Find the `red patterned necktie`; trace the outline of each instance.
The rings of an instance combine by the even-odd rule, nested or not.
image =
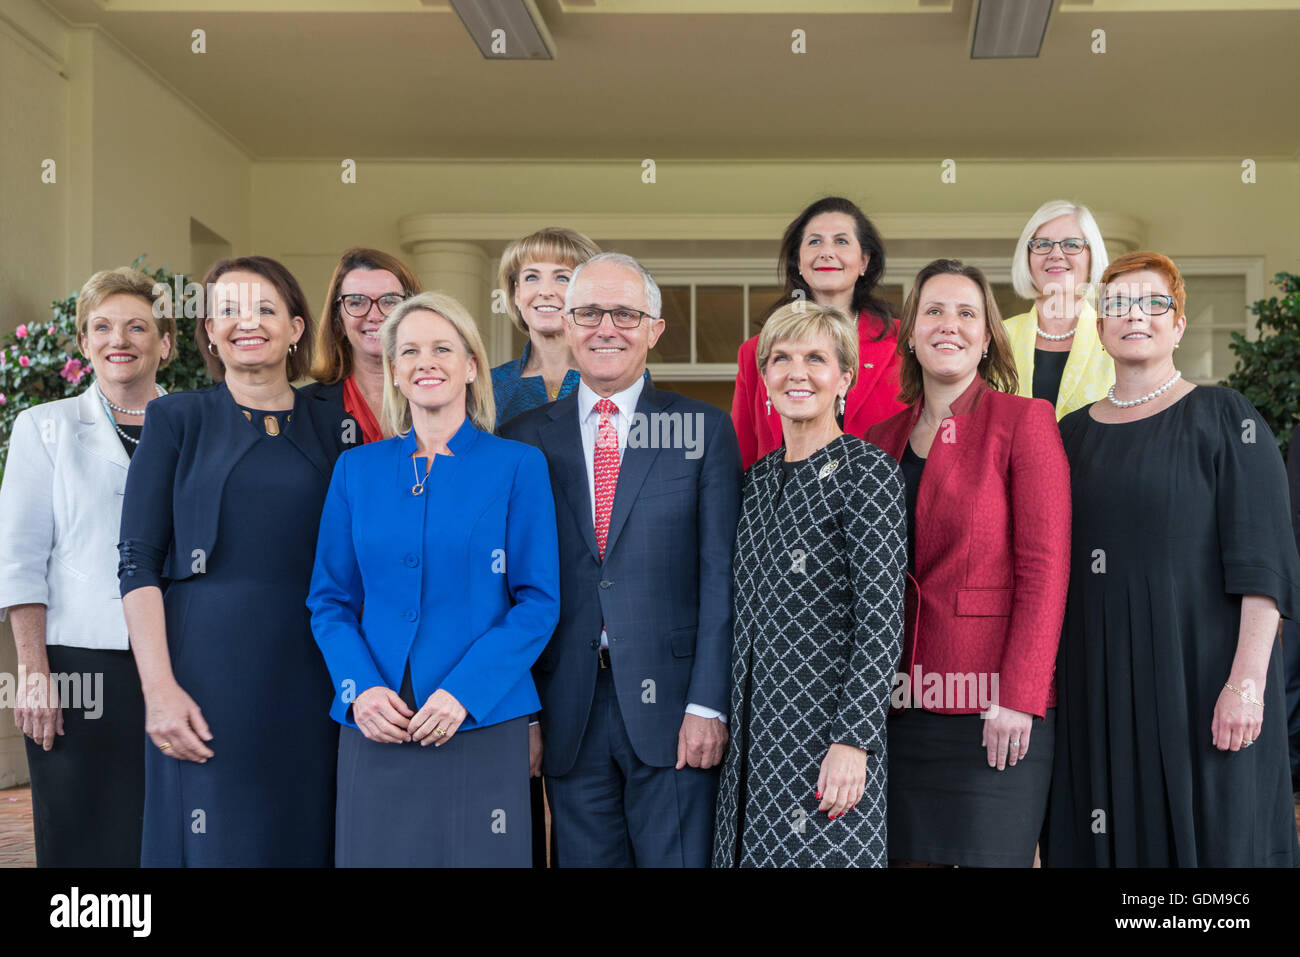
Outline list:
[[[600,399],[594,407],[600,413],[593,459],[595,498],[595,535],[602,561],[605,553],[613,501],[619,472],[618,433],[610,417],[620,411],[610,399]]]

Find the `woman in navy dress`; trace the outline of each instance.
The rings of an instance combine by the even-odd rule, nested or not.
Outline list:
[[[302,289],[283,266],[262,256],[218,261],[205,278],[207,316],[196,325],[196,339],[217,385],[197,392],[168,395],[150,404],[126,486],[120,545],[119,581],[146,705],[146,787],[142,866],[328,866],[332,859],[336,727],[327,715],[332,695],[327,671],[312,638],[306,604],[320,514],[332,466],[342,448],[339,416],[291,388],[290,381],[305,374],[311,350],[309,312]]]
[[[383,418],[392,438],[341,455],[326,499],[310,596],[312,627],[338,691],[331,713],[339,723],[337,866],[530,866],[528,719],[541,705],[529,670],[544,648],[559,618],[558,548],[553,499],[545,459],[537,449],[492,435],[493,401],[481,338],[465,307],[444,294],[424,293],[398,305],[380,330],[386,363]]]

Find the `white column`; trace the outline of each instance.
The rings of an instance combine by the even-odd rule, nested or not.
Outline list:
[[[466,306],[476,321],[492,364],[499,364],[510,357],[510,329],[508,317],[491,314],[490,308],[494,280],[493,264],[483,247],[470,242],[422,240],[407,244],[414,268],[425,289],[448,293]]]

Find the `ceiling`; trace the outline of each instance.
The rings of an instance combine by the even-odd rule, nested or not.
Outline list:
[[[553,61],[487,61],[444,0],[43,0],[69,24],[97,24],[259,159],[355,158],[660,159],[922,158],[1289,157],[1300,153],[1300,1],[1214,2],[1205,0],[1058,0],[1038,59],[970,60],[971,0],[663,0],[537,0],[557,54]],[[207,53],[191,53],[191,30],[206,30]],[[807,53],[791,53],[791,32],[805,30]],[[1092,53],[1095,29],[1105,29],[1107,53]]]

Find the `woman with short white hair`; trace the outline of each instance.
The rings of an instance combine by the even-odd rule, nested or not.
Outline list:
[[[1004,327],[1009,337],[1019,379],[1018,395],[1044,399],[1055,406],[1057,419],[1102,397],[1114,379],[1114,365],[1101,347],[1096,331],[1096,314],[1088,291],[1097,283],[1109,262],[1102,235],[1089,208],[1062,200],[1045,202],[1030,218],[1022,232],[1012,259],[1012,284],[1018,296],[1035,301],[1030,311],[1004,320]]]
[[[129,462],[140,439],[146,405],[163,392],[155,376],[173,355],[176,321],[155,311],[151,277],[125,267],[95,273],[76,298],[77,345],[94,370],[94,379],[80,395],[33,406],[15,419],[0,501],[0,619],[11,616],[23,689],[13,715],[24,735],[31,778],[36,861],[40,867],[139,866],[144,802],[144,700],[116,587],[117,545]],[[53,700],[58,688],[79,689],[79,700]]]

